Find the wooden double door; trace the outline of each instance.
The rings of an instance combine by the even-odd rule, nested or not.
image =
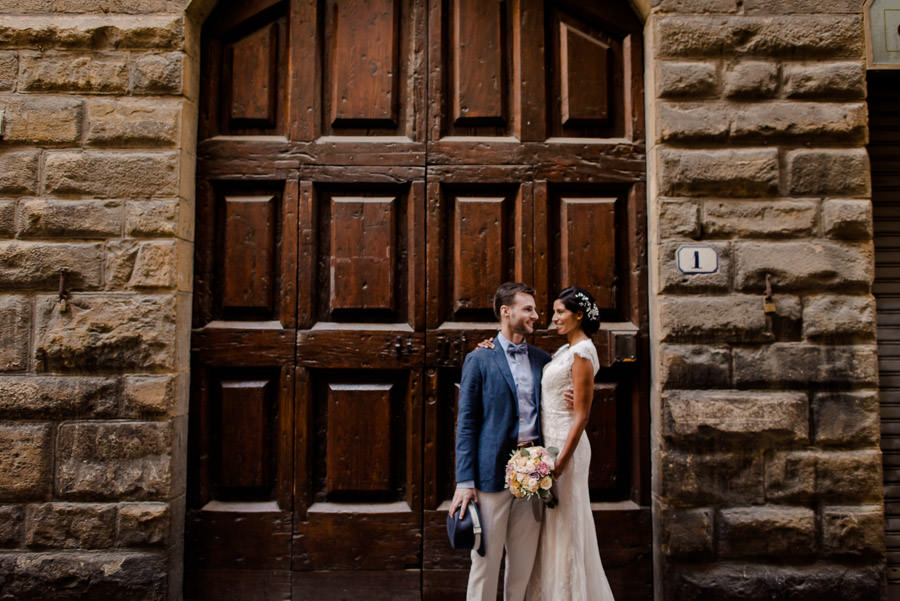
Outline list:
[[[464,599],[468,558],[447,544],[443,524],[454,485],[454,431],[457,383],[463,358],[478,341],[497,332],[491,301],[497,284],[512,279],[534,284],[543,321],[532,342],[551,351],[562,342],[548,327],[554,294],[575,283],[594,292],[605,325],[595,338],[602,362],[589,434],[594,448],[590,479],[602,554],[618,599],[649,599],[651,589],[645,263],[644,164],[640,25],[625,3],[469,0],[263,1],[220,3],[204,25],[200,108],[185,581],[187,599]]]

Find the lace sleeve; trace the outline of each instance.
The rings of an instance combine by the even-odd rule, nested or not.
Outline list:
[[[595,346],[591,340],[585,340],[578,343],[572,347],[573,353],[578,356],[589,360],[593,368],[593,372],[595,376],[599,369],[599,360]]]

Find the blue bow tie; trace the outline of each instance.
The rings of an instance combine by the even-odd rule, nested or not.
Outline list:
[[[507,352],[510,356],[514,357],[519,354],[527,355],[527,343],[522,343],[517,345],[515,344],[510,344],[507,348]]]

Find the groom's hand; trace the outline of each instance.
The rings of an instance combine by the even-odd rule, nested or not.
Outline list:
[[[464,517],[469,503],[477,503],[477,495],[474,488],[456,488],[453,499],[451,503],[450,512],[451,515],[455,514],[456,510],[461,507],[462,508],[458,517],[461,519]]]
[[[570,411],[574,411],[574,389],[569,387],[564,393],[564,398],[566,402],[566,409]]]

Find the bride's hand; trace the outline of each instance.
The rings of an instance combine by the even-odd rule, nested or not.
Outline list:
[[[496,347],[493,343],[492,339],[485,339],[478,343],[477,348],[488,349],[493,349]]]

